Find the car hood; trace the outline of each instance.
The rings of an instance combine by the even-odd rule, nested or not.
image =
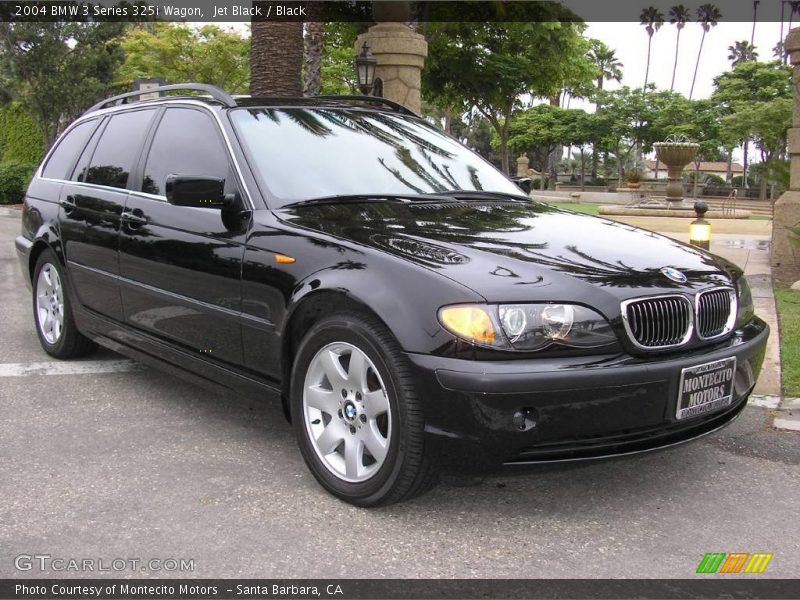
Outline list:
[[[281,217],[297,225],[349,240],[431,268],[471,288],[489,301],[576,300],[599,288],[617,300],[666,292],[689,291],[715,284],[729,284],[736,273],[736,267],[724,260],[661,235],[617,222],[563,210],[535,202],[383,202],[301,205],[281,210]],[[673,282],[660,271],[666,266],[683,271],[688,280],[685,284]]]

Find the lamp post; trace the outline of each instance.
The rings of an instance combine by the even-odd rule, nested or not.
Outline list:
[[[710,246],[711,232],[711,224],[703,218],[709,208],[705,202],[699,201],[694,204],[694,208],[697,218],[690,224],[689,233],[689,240],[690,244],[705,250],[709,250]]]
[[[370,51],[369,45],[364,41],[361,53],[356,56],[355,60],[358,82],[358,87],[363,95],[370,95],[374,87],[375,73],[377,64],[377,60]]]

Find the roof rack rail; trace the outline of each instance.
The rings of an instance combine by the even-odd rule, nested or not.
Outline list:
[[[403,114],[420,117],[416,113],[399,103],[382,97],[362,95],[319,95],[313,97],[319,99],[355,101],[359,101],[377,104],[381,104],[394,109]]]
[[[161,92],[183,90],[203,91],[219,102],[230,108],[237,106],[235,99],[230,95],[219,88],[212,85],[195,83],[185,83],[183,84],[175,84],[165,85],[153,88],[120,94],[97,103],[87,110],[84,115],[109,106],[122,104],[127,99],[155,92]]]

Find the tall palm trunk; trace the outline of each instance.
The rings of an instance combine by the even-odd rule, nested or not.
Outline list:
[[[703,33],[701,39],[701,43],[699,47],[697,59],[691,86],[690,90],[689,99],[692,99],[694,89],[700,61],[701,55],[706,34],[706,30],[704,28]]]
[[[643,92],[646,92],[646,89],[649,77],[649,71],[651,55],[652,34],[648,34],[648,46],[647,55],[646,70],[644,84],[643,88]]]
[[[679,52],[679,48],[681,29],[678,29],[676,39],[674,60],[673,71],[671,83],[670,91],[674,91],[674,86],[678,62]]]
[[[593,143],[592,148],[591,179],[596,180],[598,175],[599,151],[597,144]],[[597,82],[599,92],[603,90],[604,78],[602,74],[601,74]],[[596,112],[600,112],[601,108],[598,102],[596,106]]]
[[[302,96],[301,74],[303,57],[303,24],[299,22],[253,21],[252,25],[250,59],[251,69],[251,80],[250,91],[253,96]]]
[[[304,96],[315,96],[320,94],[322,85],[321,80],[321,67],[323,47],[324,22],[308,22],[305,39],[304,73]]]

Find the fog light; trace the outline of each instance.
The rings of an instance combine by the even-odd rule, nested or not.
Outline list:
[[[703,218],[709,208],[705,202],[700,201],[695,203],[694,207],[697,217],[690,225],[689,232],[689,241],[691,245],[707,250],[710,248],[711,230],[711,224]]]

